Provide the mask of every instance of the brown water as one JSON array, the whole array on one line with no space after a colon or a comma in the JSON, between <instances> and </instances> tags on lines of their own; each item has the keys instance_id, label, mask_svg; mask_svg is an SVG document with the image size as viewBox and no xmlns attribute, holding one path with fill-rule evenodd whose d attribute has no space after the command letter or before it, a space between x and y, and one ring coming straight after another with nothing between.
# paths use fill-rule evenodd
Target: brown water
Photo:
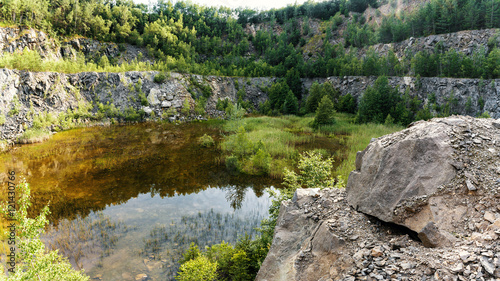
<instances>
[{"instance_id":1,"label":"brown water","mask_svg":"<svg viewBox=\"0 0 500 281\"><path fill-rule=\"evenodd\" d=\"M85 128L58 133L45 143L20 146L8 153L0 155L0 182L4 187L7 171L15 171L18 176L23 175L31 185L34 205L32 213L38 213L41 207L50 204L50 226L44 239L50 246L65 254L76 268L84 268L89 275L104 280L134 280L138 274L146 274L154 280L172 280L178 268L177 260L192 241L202 247L223 241L234 242L243 234L254 235L260 220L266 216L270 200L264 191L266 187L278 186L278 181L265 177L234 175L227 172L224 165L217 165L220 154L217 148L202 148L196 140L205 133L211 135L217 143L222 139L218 126L205 123L194 123L181 125L144 123L135 125ZM330 147L329 142L322 138L321 145Z\"/></svg>"}]
</instances>

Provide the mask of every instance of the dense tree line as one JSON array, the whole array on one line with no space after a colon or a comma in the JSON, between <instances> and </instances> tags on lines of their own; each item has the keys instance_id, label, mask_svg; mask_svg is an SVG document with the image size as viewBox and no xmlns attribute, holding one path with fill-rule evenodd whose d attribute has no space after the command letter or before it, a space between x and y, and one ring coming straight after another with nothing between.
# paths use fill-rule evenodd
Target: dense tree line
<instances>
[{"instance_id":1,"label":"dense tree line","mask_svg":"<svg viewBox=\"0 0 500 281\"><path fill-rule=\"evenodd\" d=\"M369 6L377 8L378 4L377 0L331 0L318 2L310 1L310 0L301 5L289 5L286 7L278 9L273 9L259 13L259 12L249 9L238 9L238 22L243 25L250 23L254 24L271 21L274 21L280 24L284 24L287 20L303 16L305 16L322 20L327 20L339 12L347 16L351 12L363 13Z\"/></svg>"},{"instance_id":2,"label":"dense tree line","mask_svg":"<svg viewBox=\"0 0 500 281\"><path fill-rule=\"evenodd\" d=\"M399 58L392 52L382 56L370 49L361 58L356 48L379 41L386 42L407 37L470 28L478 28L496 26L499 0L484 1L456 0L433 0L411 14L386 18L378 30L367 26L363 17L354 13L344 32L345 44L332 45L329 40L332 33L343 20L343 14L362 11L369 6L377 6L377 2L372 0L343 0L315 3L310 1L303 4L258 13L245 9L237 9L206 7L181 1L174 3L162 0L152 5L135 4L131 1L87 0L74 1L64 0L5 0L0 2L0 17L7 22L39 28L53 34L64 35L81 35L112 42L126 42L146 47L162 65L161 69L204 74L235 76L275 76L284 78L289 88L300 104L303 92L299 78L353 75L400 76L404 75L500 78L499 55L495 40L490 40L489 48L475 50L473 55L468 56L453 50L445 51L439 46L432 52L409 53ZM315 53L313 59L308 59L303 47L309 39L309 25L312 18L327 19L320 53ZM243 31L247 23L268 22L253 35ZM276 33L273 29L274 24L281 24L284 32ZM100 65L106 63L105 58L96 57L94 63ZM290 97L287 106L294 112L294 102ZM450 23L442 23L445 18Z\"/></svg>"},{"instance_id":3,"label":"dense tree line","mask_svg":"<svg viewBox=\"0 0 500 281\"><path fill-rule=\"evenodd\" d=\"M416 37L427 36L433 34L439 34L456 32L464 30L476 30L488 28L500 28L500 0L431 0L420 8L409 13L404 13L383 18L380 26L376 30L378 42L386 43L402 41L410 37Z\"/></svg>"}]
</instances>

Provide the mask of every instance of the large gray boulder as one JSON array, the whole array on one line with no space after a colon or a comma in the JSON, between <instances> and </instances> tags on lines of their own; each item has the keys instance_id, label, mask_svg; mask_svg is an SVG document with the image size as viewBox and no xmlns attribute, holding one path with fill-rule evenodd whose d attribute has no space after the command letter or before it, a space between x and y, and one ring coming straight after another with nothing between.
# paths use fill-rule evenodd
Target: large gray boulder
<instances>
[{"instance_id":1,"label":"large gray boulder","mask_svg":"<svg viewBox=\"0 0 500 281\"><path fill-rule=\"evenodd\" d=\"M490 200L490 204L496 204L500 182L496 170L500 162L499 158L500 132L497 121L493 119L477 119L469 117L456 116L442 119L436 119L426 122L418 122L405 130L373 140L364 151L358 153L356 161L356 170L350 173L347 186L347 200L352 207L361 212L378 218L384 221L398 224L417 232L423 243L429 247L439 247L451 245L455 240L451 234L464 233L468 226L468 217L473 217L473 213L478 211L470 201Z\"/></svg>"}]
</instances>

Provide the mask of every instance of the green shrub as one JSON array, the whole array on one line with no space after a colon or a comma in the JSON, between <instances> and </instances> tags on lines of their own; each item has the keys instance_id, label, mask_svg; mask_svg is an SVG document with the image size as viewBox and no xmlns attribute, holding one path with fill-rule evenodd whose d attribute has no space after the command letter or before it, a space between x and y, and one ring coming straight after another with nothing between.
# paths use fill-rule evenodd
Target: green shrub
<instances>
[{"instance_id":1,"label":"green shrub","mask_svg":"<svg viewBox=\"0 0 500 281\"><path fill-rule=\"evenodd\" d=\"M143 93L141 89L139 92L139 96L140 100L142 106L148 106L149 104L148 100L144 92Z\"/></svg>"},{"instance_id":2,"label":"green shrub","mask_svg":"<svg viewBox=\"0 0 500 281\"><path fill-rule=\"evenodd\" d=\"M357 101L350 93L340 97L338 102L335 106L337 111L342 112L348 113L355 114L357 110Z\"/></svg>"},{"instance_id":3,"label":"green shrub","mask_svg":"<svg viewBox=\"0 0 500 281\"><path fill-rule=\"evenodd\" d=\"M218 99L217 103L216 104L216 109L220 111L225 111L227 107L228 107L230 102L229 99L225 98L224 100Z\"/></svg>"},{"instance_id":4,"label":"green shrub","mask_svg":"<svg viewBox=\"0 0 500 281\"><path fill-rule=\"evenodd\" d=\"M11 117L16 115L19 114L20 110L21 104L17 95L14 95L12 102L12 107L8 114Z\"/></svg>"},{"instance_id":5,"label":"green shrub","mask_svg":"<svg viewBox=\"0 0 500 281\"><path fill-rule=\"evenodd\" d=\"M194 108L194 112L198 115L205 115L206 111L205 109L207 100L203 95L196 100Z\"/></svg>"},{"instance_id":6,"label":"green shrub","mask_svg":"<svg viewBox=\"0 0 500 281\"><path fill-rule=\"evenodd\" d=\"M430 110L428 106L426 105L425 104L424 108L418 111L416 116L415 119L416 121L421 120L428 120L434 117Z\"/></svg>"},{"instance_id":7,"label":"green shrub","mask_svg":"<svg viewBox=\"0 0 500 281\"><path fill-rule=\"evenodd\" d=\"M250 167L246 168L249 169L247 173L256 175L265 174L269 174L271 167L271 163L272 159L270 154L263 149L259 148L256 153L252 156L248 162L250 163Z\"/></svg>"},{"instance_id":8,"label":"green shrub","mask_svg":"<svg viewBox=\"0 0 500 281\"><path fill-rule=\"evenodd\" d=\"M334 107L332 102L329 97L325 95L321 100L321 101L316 111L316 114L313 123L313 127L318 128L323 125L330 125L335 123L334 113L335 113Z\"/></svg>"},{"instance_id":9,"label":"green shrub","mask_svg":"<svg viewBox=\"0 0 500 281\"><path fill-rule=\"evenodd\" d=\"M161 73L156 74L154 78L154 82L160 84L164 82L165 82L167 77L166 76L163 72L159 72Z\"/></svg>"},{"instance_id":10,"label":"green shrub","mask_svg":"<svg viewBox=\"0 0 500 281\"><path fill-rule=\"evenodd\" d=\"M31 205L29 185L24 181L15 188L20 194L16 207L18 208L13 217L17 222L17 227L16 231L18 240L16 242L17 250L16 254L17 260L15 273L9 273L8 277L4 276L3 266L0 266L0 280L12 281L17 280L56 280L79 281L89 280L89 277L84 275L83 271L74 271L68 260L61 255L56 251L48 251L40 238L48 221L47 216L50 212L48 207L44 207L37 218L28 218L28 209ZM9 216L7 205L3 204L0 210L0 215L5 216Z\"/></svg>"},{"instance_id":11,"label":"green shrub","mask_svg":"<svg viewBox=\"0 0 500 281\"><path fill-rule=\"evenodd\" d=\"M191 108L188 98L185 98L185 99L183 103L182 109L181 110L182 114L188 116L190 114Z\"/></svg>"},{"instance_id":12,"label":"green shrub","mask_svg":"<svg viewBox=\"0 0 500 281\"><path fill-rule=\"evenodd\" d=\"M206 256L201 255L193 259L188 261L182 264L179 269L178 276L176 276L176 280L181 281L210 281L216 279L217 262L211 262Z\"/></svg>"},{"instance_id":13,"label":"green shrub","mask_svg":"<svg viewBox=\"0 0 500 281\"><path fill-rule=\"evenodd\" d=\"M6 121L6 116L4 114L0 113L0 126L4 124Z\"/></svg>"},{"instance_id":14,"label":"green shrub","mask_svg":"<svg viewBox=\"0 0 500 281\"><path fill-rule=\"evenodd\" d=\"M206 147L214 146L215 142L211 136L206 134L203 135L203 136L198 139L198 142L201 146Z\"/></svg>"},{"instance_id":15,"label":"green shrub","mask_svg":"<svg viewBox=\"0 0 500 281\"><path fill-rule=\"evenodd\" d=\"M183 256L183 259L178 262L181 264L194 259L198 257L201 253L198 246L192 242L191 242L190 246L186 251Z\"/></svg>"},{"instance_id":16,"label":"green shrub","mask_svg":"<svg viewBox=\"0 0 500 281\"><path fill-rule=\"evenodd\" d=\"M296 115L298 112L298 101L296 97L293 93L292 91L288 91L288 93L287 93L283 104L281 110L283 114L291 114Z\"/></svg>"},{"instance_id":17,"label":"green shrub","mask_svg":"<svg viewBox=\"0 0 500 281\"><path fill-rule=\"evenodd\" d=\"M385 120L384 125L388 126L393 125L394 125L394 118L391 118L393 117L389 114L388 114Z\"/></svg>"},{"instance_id":18,"label":"green shrub","mask_svg":"<svg viewBox=\"0 0 500 281\"><path fill-rule=\"evenodd\" d=\"M488 111L483 112L480 116L479 114L478 118L491 118L491 117Z\"/></svg>"},{"instance_id":19,"label":"green shrub","mask_svg":"<svg viewBox=\"0 0 500 281\"><path fill-rule=\"evenodd\" d=\"M246 111L240 104L236 104L236 106L229 102L227 107L225 111L227 116L229 120L237 120L242 119L246 112Z\"/></svg>"},{"instance_id":20,"label":"green shrub","mask_svg":"<svg viewBox=\"0 0 500 281\"><path fill-rule=\"evenodd\" d=\"M324 159L319 151L309 151L309 152L302 153L298 163L299 174L296 182L302 186L308 188L323 188L333 186L334 180L331 174L334 160L330 158ZM294 177L290 177L289 180L285 176L284 184L289 187L293 187Z\"/></svg>"},{"instance_id":21,"label":"green shrub","mask_svg":"<svg viewBox=\"0 0 500 281\"><path fill-rule=\"evenodd\" d=\"M142 119L145 114L144 111L140 110L139 112L135 110L131 105L130 107L126 109L124 115L124 119L127 121L138 121Z\"/></svg>"}]
</instances>

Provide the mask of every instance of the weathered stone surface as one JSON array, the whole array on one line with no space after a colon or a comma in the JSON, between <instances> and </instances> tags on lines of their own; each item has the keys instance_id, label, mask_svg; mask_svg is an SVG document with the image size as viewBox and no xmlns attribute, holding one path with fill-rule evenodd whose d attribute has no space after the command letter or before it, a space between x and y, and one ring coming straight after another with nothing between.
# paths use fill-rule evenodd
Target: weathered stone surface
<instances>
[{"instance_id":1,"label":"weathered stone surface","mask_svg":"<svg viewBox=\"0 0 500 281\"><path fill-rule=\"evenodd\" d=\"M450 146L450 140L446 132L448 125L438 122L430 124L421 122L412 127L392 135L383 137L369 144L363 153L361 169L352 172L349 177L347 187L349 203L358 211L375 216L385 221L400 223L405 220L406 212L400 214L394 213L400 204L404 204L407 200L433 194L437 192L440 186L449 182L455 177L456 171L451 164L453 150ZM417 220L402 224L419 233L427 225L427 221Z\"/></svg>"},{"instance_id":2,"label":"weathered stone surface","mask_svg":"<svg viewBox=\"0 0 500 281\"><path fill-rule=\"evenodd\" d=\"M461 232L457 230L460 234L454 243L436 248L425 247L420 241L413 240L405 233L393 228L393 224L386 224L372 217L364 215L349 207L345 190L333 189L326 189L318 191L297 190L295 201L283 202L278 220L278 224L270 251L257 276L256 281L271 280L304 281L331 280L473 280L482 276L485 280L489 280L500 272L500 243L482 239L476 243L472 231ZM486 208L496 208L497 201L484 198L472 204L477 205L481 203ZM472 212L467 220L483 219L480 212ZM320 208L326 204L330 204L328 208Z\"/></svg>"},{"instance_id":3,"label":"weathered stone surface","mask_svg":"<svg viewBox=\"0 0 500 281\"><path fill-rule=\"evenodd\" d=\"M493 224L497 219L494 208L498 205L500 196L500 182L496 173L496 165L500 160L500 156L497 152L498 136L493 119L478 119L467 117L458 116L441 119L433 119L427 122L418 122L409 128L397 133L372 141L364 151L358 154L357 169L350 174L347 186L347 200L352 207L359 211L376 217L384 221L402 225L418 233L421 240L427 247L442 247L451 246L457 239L450 233L466 235L477 241L495 241L498 235ZM476 138L482 142L473 142Z\"/></svg>"},{"instance_id":4,"label":"weathered stone surface","mask_svg":"<svg viewBox=\"0 0 500 281\"><path fill-rule=\"evenodd\" d=\"M418 234L418 236L422 242L424 246L432 248L437 247L442 247L451 246L453 241L454 241L453 237L450 237L444 233L439 230L433 222L429 222Z\"/></svg>"}]
</instances>

